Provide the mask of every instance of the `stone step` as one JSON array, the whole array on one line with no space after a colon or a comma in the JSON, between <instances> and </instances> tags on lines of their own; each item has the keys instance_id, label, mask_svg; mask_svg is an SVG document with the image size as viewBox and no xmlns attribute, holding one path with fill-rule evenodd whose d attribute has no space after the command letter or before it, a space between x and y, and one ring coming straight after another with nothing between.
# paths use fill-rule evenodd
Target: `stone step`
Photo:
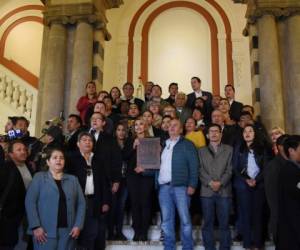
<instances>
[{"instance_id":1,"label":"stone step","mask_svg":"<svg viewBox=\"0 0 300 250\"><path fill-rule=\"evenodd\" d=\"M106 249L109 250L132 250L130 249L139 250L163 250L163 246L162 242L156 241L139 242L127 241L109 241L108 240ZM244 250L241 243L235 242L233 242L231 249L232 250ZM196 242L194 246L194 250L205 250L202 243L200 242ZM265 250L275 250L275 249L274 245L269 242L267 244L266 242ZM181 243L177 243L177 245L176 250L178 250L182 249L182 247ZM217 246L218 248L218 243Z\"/></svg>"},{"instance_id":2,"label":"stone step","mask_svg":"<svg viewBox=\"0 0 300 250\"><path fill-rule=\"evenodd\" d=\"M161 231L160 226L150 226L148 236L149 241L145 242L133 242L132 239L134 235L134 232L131 226L127 225L123 225L123 234L127 237L128 241L107 241L107 250L128 250L133 248L137 250L163 250L163 244L159 240ZM203 243L202 245L202 241L201 226L193 226L193 238L195 242L195 250L204 250ZM231 250L240 250L244 249L241 242L233 242ZM265 250L274 250L275 248L272 242L266 242ZM179 241L177 244L177 249L181 249L181 244ZM215 236L218 240L218 230L215 230ZM232 234L233 236L233 228L231 228Z\"/></svg>"}]
</instances>

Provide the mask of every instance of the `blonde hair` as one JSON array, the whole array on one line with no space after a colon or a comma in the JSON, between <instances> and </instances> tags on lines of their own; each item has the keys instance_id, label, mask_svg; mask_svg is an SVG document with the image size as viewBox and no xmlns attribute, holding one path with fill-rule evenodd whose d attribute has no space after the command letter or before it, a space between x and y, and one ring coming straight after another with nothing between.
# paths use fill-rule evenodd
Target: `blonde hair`
<instances>
[{"instance_id":1,"label":"blonde hair","mask_svg":"<svg viewBox=\"0 0 300 250\"><path fill-rule=\"evenodd\" d=\"M175 97L175 99L180 96L184 97L185 101L187 101L187 95L183 92L178 92Z\"/></svg>"},{"instance_id":2,"label":"blonde hair","mask_svg":"<svg viewBox=\"0 0 300 250\"><path fill-rule=\"evenodd\" d=\"M277 131L276 132L278 131L281 135L282 133L282 135L286 133L285 132L281 127L277 126L273 127L269 132L270 136L273 132Z\"/></svg>"},{"instance_id":3,"label":"blonde hair","mask_svg":"<svg viewBox=\"0 0 300 250\"><path fill-rule=\"evenodd\" d=\"M141 121L143 122L145 127L144 134L145 137L150 137L149 131L148 131L146 122L143 117L144 116L138 116L134 121L133 137L133 138L137 138L137 135L135 131L135 124L137 121Z\"/></svg>"}]
</instances>

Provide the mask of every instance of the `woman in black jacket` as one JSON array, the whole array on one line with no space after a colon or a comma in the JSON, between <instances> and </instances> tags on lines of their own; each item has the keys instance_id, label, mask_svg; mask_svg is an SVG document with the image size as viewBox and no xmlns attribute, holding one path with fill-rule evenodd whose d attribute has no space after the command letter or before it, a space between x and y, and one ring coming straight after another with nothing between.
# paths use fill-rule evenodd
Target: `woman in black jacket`
<instances>
[{"instance_id":1,"label":"woman in black jacket","mask_svg":"<svg viewBox=\"0 0 300 250\"><path fill-rule=\"evenodd\" d=\"M154 191L154 171L145 171L144 169L137 165L137 147L139 144L139 140L148 136L147 126L145 122L142 117L138 117L134 123L134 133L133 140L131 144L128 148L124 155L127 160L127 183L129 195L131 203L131 207L133 223L134 235L133 241L147 241L147 237L149 226L151 214L151 208L152 194Z\"/></svg>"},{"instance_id":2,"label":"woman in black jacket","mask_svg":"<svg viewBox=\"0 0 300 250\"><path fill-rule=\"evenodd\" d=\"M126 237L122 232L124 213L126 203L128 196L128 192L126 179L127 171L127 164L124 156L125 152L127 152L129 147L132 147L132 139L128 137L128 131L127 126L123 123L118 123L116 126L114 137L122 153L122 164L121 179L117 190L113 190L112 199L112 206L110 212L110 222L108 228L109 229L108 240L120 240L124 241L128 239Z\"/></svg>"},{"instance_id":3,"label":"woman in black jacket","mask_svg":"<svg viewBox=\"0 0 300 250\"><path fill-rule=\"evenodd\" d=\"M233 164L235 176L234 179L234 187L237 195L237 199L239 210L239 216L243 239L243 246L247 249L259 249L263 247L264 241L264 214L266 210L266 202L263 177L264 168L270 159L269 150L265 147L263 142L258 135L254 126L252 125L246 125L243 131L243 138L241 144L236 146L233 158Z\"/></svg>"}]
</instances>

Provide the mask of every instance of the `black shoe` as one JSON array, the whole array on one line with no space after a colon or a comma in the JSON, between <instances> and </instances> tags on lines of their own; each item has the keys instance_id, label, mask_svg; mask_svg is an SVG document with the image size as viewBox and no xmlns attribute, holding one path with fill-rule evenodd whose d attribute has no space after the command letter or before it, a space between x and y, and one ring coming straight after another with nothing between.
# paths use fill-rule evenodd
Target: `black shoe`
<instances>
[{"instance_id":1,"label":"black shoe","mask_svg":"<svg viewBox=\"0 0 300 250\"><path fill-rule=\"evenodd\" d=\"M241 234L237 234L234 238L234 240L232 241L240 242L244 239L243 238Z\"/></svg>"},{"instance_id":2,"label":"black shoe","mask_svg":"<svg viewBox=\"0 0 300 250\"><path fill-rule=\"evenodd\" d=\"M125 235L121 232L119 233L117 233L115 237L115 240L122 241L127 241L128 240Z\"/></svg>"},{"instance_id":3,"label":"black shoe","mask_svg":"<svg viewBox=\"0 0 300 250\"><path fill-rule=\"evenodd\" d=\"M160 240L162 243L164 240L164 234L163 230L161 230L160 237L159 241Z\"/></svg>"},{"instance_id":4,"label":"black shoe","mask_svg":"<svg viewBox=\"0 0 300 250\"><path fill-rule=\"evenodd\" d=\"M140 236L140 241L145 241L143 242L148 241L148 239L147 234L144 234Z\"/></svg>"},{"instance_id":5,"label":"black shoe","mask_svg":"<svg viewBox=\"0 0 300 250\"><path fill-rule=\"evenodd\" d=\"M110 241L111 241L115 240L115 236L112 234L108 234L107 240Z\"/></svg>"},{"instance_id":6,"label":"black shoe","mask_svg":"<svg viewBox=\"0 0 300 250\"><path fill-rule=\"evenodd\" d=\"M179 230L178 232L177 230L175 234L176 242L180 242L181 241L180 236Z\"/></svg>"},{"instance_id":7,"label":"black shoe","mask_svg":"<svg viewBox=\"0 0 300 250\"><path fill-rule=\"evenodd\" d=\"M133 238L133 241L140 241L140 235L136 234L135 234Z\"/></svg>"}]
</instances>

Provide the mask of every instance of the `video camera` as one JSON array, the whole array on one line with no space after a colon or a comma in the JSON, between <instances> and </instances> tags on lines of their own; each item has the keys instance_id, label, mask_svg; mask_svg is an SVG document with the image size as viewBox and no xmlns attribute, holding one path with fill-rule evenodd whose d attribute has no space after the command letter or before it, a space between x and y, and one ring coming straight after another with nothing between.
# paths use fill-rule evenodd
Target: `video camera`
<instances>
[{"instance_id":1,"label":"video camera","mask_svg":"<svg viewBox=\"0 0 300 250\"><path fill-rule=\"evenodd\" d=\"M0 142L9 142L13 140L20 139L22 138L24 134L23 133L20 129L11 129L13 130L9 130L6 135L0 135Z\"/></svg>"}]
</instances>

